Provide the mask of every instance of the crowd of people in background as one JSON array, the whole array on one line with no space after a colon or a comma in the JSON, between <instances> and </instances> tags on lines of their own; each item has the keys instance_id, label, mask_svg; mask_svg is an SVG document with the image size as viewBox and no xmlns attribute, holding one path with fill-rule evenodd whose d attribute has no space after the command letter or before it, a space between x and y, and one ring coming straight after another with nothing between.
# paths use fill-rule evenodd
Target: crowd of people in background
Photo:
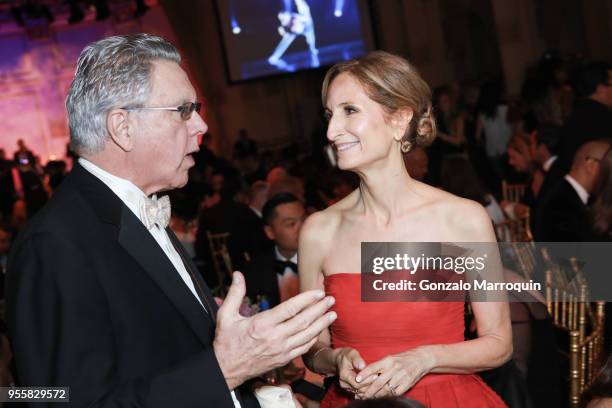
<instances>
[{"instance_id":1,"label":"crowd of people in background","mask_svg":"<svg viewBox=\"0 0 612 408\"><path fill-rule=\"evenodd\" d=\"M482 84L446 85L434 89L434 109L439 135L428 149L416 148L405 155L405 163L412 177L484 205L494 224L527 213L531 214L532 231L536 241L612 241L612 67L605 63L567 61L553 54L547 54L527 74L521 95L514 99L506 98L501 80L492 80ZM264 150L243 128L238 136L231 159L220 157L211 148L215 135L204 134L187 186L180 190L170 192L172 207L171 226L191 256L196 260L207 283L213 288L223 284L212 271L210 248L206 232L229 232L229 253L233 268L245 271L250 300L265 297L271 307L297 293L297 238L305 217L334 203L358 187L358 177L336 169L323 149L304 150L300 145L291 144L279 150ZM0 271L4 277L11 242L22 227L50 198L71 166L69 160L51 160L42 165L40 158L20 139L13 154L0 149ZM502 181L527 184L527 191L519 203L503 201L501 193ZM610 386L610 362L606 372L588 395L594 399L611 396L598 391ZM8 361L0 360L0 386L10 384ZM323 129L312 146L320 146L325 137ZM11 354L3 338L3 357ZM375 406L356 402L353 406Z\"/></svg>"}]
</instances>

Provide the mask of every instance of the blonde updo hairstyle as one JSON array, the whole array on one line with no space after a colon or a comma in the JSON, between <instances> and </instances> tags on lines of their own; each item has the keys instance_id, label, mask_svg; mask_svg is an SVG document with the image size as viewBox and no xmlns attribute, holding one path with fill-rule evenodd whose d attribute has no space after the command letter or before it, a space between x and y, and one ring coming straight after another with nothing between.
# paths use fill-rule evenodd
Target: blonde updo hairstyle
<instances>
[{"instance_id":1,"label":"blonde updo hairstyle","mask_svg":"<svg viewBox=\"0 0 612 408\"><path fill-rule=\"evenodd\" d=\"M323 105L326 105L330 85L336 77L343 73L348 73L362 85L369 98L381 105L388 115L392 115L402 109L408 108L413 111L413 116L401 142L407 141L413 146L429 146L436 136L436 126L432 111L431 100L431 90L427 84L412 65L402 57L382 51L375 51L359 58L336 64L327 72L322 85L322 97Z\"/></svg>"}]
</instances>

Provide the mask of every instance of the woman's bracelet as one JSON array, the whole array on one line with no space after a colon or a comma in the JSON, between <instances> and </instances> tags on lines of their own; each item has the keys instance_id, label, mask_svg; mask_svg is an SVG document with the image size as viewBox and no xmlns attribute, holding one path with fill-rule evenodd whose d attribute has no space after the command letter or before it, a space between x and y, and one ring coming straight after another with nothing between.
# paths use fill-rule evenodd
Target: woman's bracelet
<instances>
[{"instance_id":1,"label":"woman's bracelet","mask_svg":"<svg viewBox=\"0 0 612 408\"><path fill-rule=\"evenodd\" d=\"M315 360L319 353L320 353L325 350L330 349L328 350L333 350L331 347L327 346L323 346L315 352L311 359L313 371L317 372L315 365ZM320 372L319 374L321 374Z\"/></svg>"}]
</instances>

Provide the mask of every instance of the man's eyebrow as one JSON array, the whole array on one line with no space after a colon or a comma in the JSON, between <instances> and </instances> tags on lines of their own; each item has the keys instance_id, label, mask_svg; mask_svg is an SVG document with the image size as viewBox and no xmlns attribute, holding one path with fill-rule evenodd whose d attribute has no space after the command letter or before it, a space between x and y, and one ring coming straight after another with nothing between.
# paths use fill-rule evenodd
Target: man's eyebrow
<instances>
[{"instance_id":1,"label":"man's eyebrow","mask_svg":"<svg viewBox=\"0 0 612 408\"><path fill-rule=\"evenodd\" d=\"M180 105L191 102L196 102L197 100L197 96L193 98L187 97L185 97L179 100L181 102L178 102Z\"/></svg>"},{"instance_id":2,"label":"man's eyebrow","mask_svg":"<svg viewBox=\"0 0 612 408\"><path fill-rule=\"evenodd\" d=\"M296 220L301 218L301 216L288 216L290 217L286 217L282 218L283 223L285 221L287 221Z\"/></svg>"}]
</instances>

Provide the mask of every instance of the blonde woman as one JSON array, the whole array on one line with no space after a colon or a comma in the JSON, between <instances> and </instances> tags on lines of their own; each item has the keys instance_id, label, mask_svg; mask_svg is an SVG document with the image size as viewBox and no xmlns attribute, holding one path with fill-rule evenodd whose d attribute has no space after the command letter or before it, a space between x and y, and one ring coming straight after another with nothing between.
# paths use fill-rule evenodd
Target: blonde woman
<instances>
[{"instance_id":1,"label":"blonde woman","mask_svg":"<svg viewBox=\"0 0 612 408\"><path fill-rule=\"evenodd\" d=\"M315 345L303 358L310 369L321 374L338 376L339 381L327 391L322 407L342 406L353 398L371 398L389 395L405 395L432 407L504 407L502 400L473 373L501 365L510 358L512 351L511 329L507 302L473 303L472 307L478 327L478 339L464 341L464 302L362 302L360 296L360 245L362 241L399 242L496 242L488 214L481 205L455 196L412 179L402 161L402 153L414 146L428 145L435 136L435 122L432 117L429 87L405 59L383 52L373 52L359 59L337 64L328 72L323 84L322 97L329 121L327 136L338 152L338 167L355 172L360 178L359 188L324 211L313 214L306 222L300 234L299 263L301 290L324 289L337 300L334 306L338 316L330 330L324 330Z\"/></svg>"}]
</instances>

